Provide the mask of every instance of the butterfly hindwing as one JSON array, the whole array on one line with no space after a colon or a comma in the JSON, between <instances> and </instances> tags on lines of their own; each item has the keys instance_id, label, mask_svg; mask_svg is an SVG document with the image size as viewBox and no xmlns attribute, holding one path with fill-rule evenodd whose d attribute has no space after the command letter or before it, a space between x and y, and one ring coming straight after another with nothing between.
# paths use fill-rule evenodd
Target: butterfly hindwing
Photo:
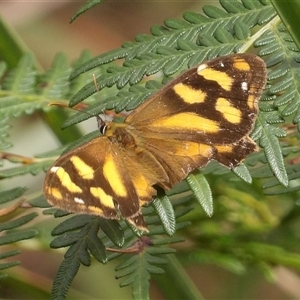
<instances>
[{"instance_id":1,"label":"butterfly hindwing","mask_svg":"<svg viewBox=\"0 0 300 300\"><path fill-rule=\"evenodd\" d=\"M118 204L118 199L121 204L123 214L129 216L138 212L140 204L132 182L129 179L122 157L112 143L105 137L99 137L77 148L58 159L48 172L46 179L45 191L48 200L58 206L70 211L97 212L107 218L117 218L115 204ZM56 188L61 191L61 195L55 193ZM127 199L130 199L130 203L126 204ZM101 186L98 185L101 181Z\"/></svg>"},{"instance_id":2,"label":"butterfly hindwing","mask_svg":"<svg viewBox=\"0 0 300 300\"><path fill-rule=\"evenodd\" d=\"M68 153L60 157L49 170L45 179L44 192L48 201L53 205L70 212L85 213L98 215L110 219L117 219L121 216L127 219L136 226L141 228L145 228L142 217L140 217L140 207L146 203L151 201L156 192L152 185L162 179L156 170L155 166L148 157L145 161L142 156L130 151L123 152L124 149L120 148L118 143L113 142L106 137L98 137ZM147 173L144 172L148 169Z\"/></svg>"},{"instance_id":3,"label":"butterfly hindwing","mask_svg":"<svg viewBox=\"0 0 300 300\"><path fill-rule=\"evenodd\" d=\"M162 139L158 136L154 138L150 138L146 135L143 140L148 151L154 155L167 174L168 177L155 183L165 189L169 189L175 184L181 181L192 171L196 168L205 166L213 157L215 153L215 149L210 145L181 140L171 139Z\"/></svg>"}]
</instances>

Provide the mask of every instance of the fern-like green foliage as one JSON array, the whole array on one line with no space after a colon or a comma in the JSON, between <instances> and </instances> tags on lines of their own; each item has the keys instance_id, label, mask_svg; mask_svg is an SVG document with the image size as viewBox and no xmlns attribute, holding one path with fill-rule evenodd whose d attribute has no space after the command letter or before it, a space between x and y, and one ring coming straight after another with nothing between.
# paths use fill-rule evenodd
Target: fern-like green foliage
<instances>
[{"instance_id":1,"label":"fern-like green foliage","mask_svg":"<svg viewBox=\"0 0 300 300\"><path fill-rule=\"evenodd\" d=\"M71 17L70 22L70 23L74 21L75 19L88 10L97 5L105 1L103 0L89 0L84 3L80 9L78 9L76 13Z\"/></svg>"},{"instance_id":2,"label":"fern-like green foliage","mask_svg":"<svg viewBox=\"0 0 300 300\"><path fill-rule=\"evenodd\" d=\"M4 246L20 241L32 238L37 235L37 231L33 229L21 229L19 228L28 223L34 219L38 214L35 212L33 212L28 214L9 220L1 222L0 227L1 236L0 239L0 246ZM1 251L0 258L1 261L0 266L1 273L0 274L0 278L4 278L8 275L2 271L19 264L19 261L15 261L5 262L5 259L15 256L20 253L21 250L15 249L13 250L9 250ZM26 190L26 188L16 188L7 190L0 192L0 204L8 203L12 203L16 199L22 196ZM6 209L2 209L1 213Z\"/></svg>"},{"instance_id":3,"label":"fern-like green foliage","mask_svg":"<svg viewBox=\"0 0 300 300\"><path fill-rule=\"evenodd\" d=\"M289 251L273 245L277 241L271 234L264 240L258 237L258 233L275 230L280 221L280 217L274 217L264 202L256 201L264 197L263 192L253 192L247 183L263 187L265 194L281 194L289 192L298 197L300 168L296 158L300 152L297 132L300 128L300 99L298 89L299 69L297 65L300 60L299 51L270 4L266 0L240 1L220 0L222 7L204 6L203 13L189 12L183 13L183 19L168 19L163 26L152 26L150 35L142 34L136 36L135 42L126 42L119 48L94 58L86 52L70 67L65 56L61 54L57 55L50 69L44 73L37 72L33 54L25 54L15 70L7 70L4 62L0 63L0 75L3 79L0 92L0 147L2 151L11 146L8 136L11 119L23 114L30 114L37 110L45 112L49 111L48 103L57 101L75 106L85 99L86 111L73 114L63 125L67 127L111 108L117 112L134 109L180 72L205 60L252 48L264 59L268 68L268 83L260 104L260 114L251 137L264 149L250 156L245 162L231 171L213 162L205 168L191 174L186 181L176 185L170 192L158 191L158 196L148 207L143 207L142 211L150 232L144 235L124 221L106 220L94 216L82 215L71 216L66 212L50 208L42 195L25 195L33 207L48 208L43 212L64 220L51 232L54 237L51 248L68 248L53 284L52 299L65 299L69 288L81 265L90 266L93 257L102 264L116 258L122 261L116 270L117 278L122 278L121 286L131 285L134 299L149 299L149 280L152 274L162 274L165 261L163 256L174 251L169 244L184 240L174 234L179 229L193 241L197 249L189 256L189 261L214 263L237 273L244 273L249 266L255 265L271 278L271 266L278 264L299 268L300 256L292 251L296 249L291 239ZM58 155L67 149L65 148L38 155L29 161L3 153L1 157L20 164L16 167L0 170L0 179L11 178L29 173L34 175L47 169ZM0 226L7 233L0 238L1 245L32 237L37 233L33 231L9 231L31 221L36 213L10 220ZM0 199L18 199L25 191L20 187L0 193ZM69 145L68 150L85 142L99 133L97 131ZM221 206L214 213L217 218L211 221L206 217L213 214L213 199L217 199ZM75 18L88 8L102 1L90 1L73 17ZM18 253L13 250L0 255L1 260ZM162 76L161 80L146 80L145 77L156 74ZM195 211L191 205L194 198L200 203L205 213L196 205ZM13 262L1 264L2 270L17 263ZM247 234L253 234L254 240L249 244ZM96 75L97 86L92 80L91 72ZM192 230L188 225L194 220L194 228L202 230ZM225 219L217 219L225 212ZM187 257L182 251L182 261ZM224 231L223 227L230 228L229 232ZM120 60L124 61L122 65L116 64ZM243 192L237 185L243 185ZM101 96L95 95L99 89ZM291 134L292 138L287 137L287 132Z\"/></svg>"},{"instance_id":4,"label":"fern-like green foliage","mask_svg":"<svg viewBox=\"0 0 300 300\"><path fill-rule=\"evenodd\" d=\"M166 199L160 203L153 205L159 212L164 225L158 225L158 219L157 215L152 207L147 207L142 210L151 233L146 237L141 237L136 241L136 231L129 229L125 222L120 223L115 220L105 220L98 217L87 215L79 215L69 218L61 223L53 230L52 235L57 236L51 243L51 248L69 247L55 279L53 286L52 295L52 299L61 299L65 298L70 285L78 270L81 264L88 266L91 264L91 253L99 262L104 263L118 256L123 252L134 253L135 255L128 261L126 259L118 269L123 270L118 273L117 277L122 277L127 276L126 280L122 281L121 286L132 284L133 294L136 294L137 299L144 299L148 293L148 289L150 274L156 271L164 272L155 266L155 264L161 264L164 260L160 258L160 255L174 252L174 249L170 249L167 245L184 240L178 237L171 237L167 238L163 237L165 231L173 233L176 230L187 226L190 222L180 222L174 229L174 214L173 207ZM177 209L176 214L177 218L184 215L191 210L190 206ZM117 247L114 254L107 256L107 249L111 249L111 247ZM185 203L192 198L184 198ZM182 200L176 204L182 206ZM117 252L119 248L126 248L121 251Z\"/></svg>"}]
</instances>

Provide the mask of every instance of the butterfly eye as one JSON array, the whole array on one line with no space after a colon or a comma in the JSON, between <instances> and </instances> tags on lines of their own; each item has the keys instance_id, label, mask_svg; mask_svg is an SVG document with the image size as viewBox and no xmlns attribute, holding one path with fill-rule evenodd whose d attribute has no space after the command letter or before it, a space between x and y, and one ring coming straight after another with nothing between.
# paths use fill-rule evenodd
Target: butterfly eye
<instances>
[{"instance_id":1,"label":"butterfly eye","mask_svg":"<svg viewBox=\"0 0 300 300\"><path fill-rule=\"evenodd\" d=\"M107 129L107 124L104 123L100 125L99 130L102 135L104 135Z\"/></svg>"},{"instance_id":2,"label":"butterfly eye","mask_svg":"<svg viewBox=\"0 0 300 300\"><path fill-rule=\"evenodd\" d=\"M98 127L101 134L104 135L107 129L107 124L99 117L101 116L96 116L98 124Z\"/></svg>"}]
</instances>

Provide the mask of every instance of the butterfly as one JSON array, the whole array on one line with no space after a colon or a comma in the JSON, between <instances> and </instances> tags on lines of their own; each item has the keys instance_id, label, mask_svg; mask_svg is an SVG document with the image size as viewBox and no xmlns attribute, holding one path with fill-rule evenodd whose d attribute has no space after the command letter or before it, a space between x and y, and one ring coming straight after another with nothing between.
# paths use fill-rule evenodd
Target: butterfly
<instances>
[{"instance_id":1,"label":"butterfly","mask_svg":"<svg viewBox=\"0 0 300 300\"><path fill-rule=\"evenodd\" d=\"M44 194L49 203L68 212L97 215L109 219L125 219L139 229L148 230L141 212L141 206L151 202L157 193L155 185L167 191L184 179L194 170L206 166L212 159L229 168L233 168L239 164L251 153L257 150L257 144L249 137L258 113L258 103L266 82L266 67L263 60L252 54L233 54L208 61L186 71L162 88L126 117L124 123L106 122L100 121L99 131L103 134L59 157L48 170L44 183Z\"/></svg>"}]
</instances>

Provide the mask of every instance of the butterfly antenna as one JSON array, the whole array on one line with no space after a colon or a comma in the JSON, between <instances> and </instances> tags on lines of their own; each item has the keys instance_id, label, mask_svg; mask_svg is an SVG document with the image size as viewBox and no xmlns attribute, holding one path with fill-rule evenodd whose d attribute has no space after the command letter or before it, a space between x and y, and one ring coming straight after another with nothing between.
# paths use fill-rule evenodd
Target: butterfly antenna
<instances>
[{"instance_id":1,"label":"butterfly antenna","mask_svg":"<svg viewBox=\"0 0 300 300\"><path fill-rule=\"evenodd\" d=\"M104 134L106 130L107 126L104 120L98 115L96 116L99 130L101 134ZM98 92L99 92L99 88L96 78L95 74L91 75L93 76L93 80L95 87L97 91Z\"/></svg>"},{"instance_id":2,"label":"butterfly antenna","mask_svg":"<svg viewBox=\"0 0 300 300\"><path fill-rule=\"evenodd\" d=\"M99 88L96 78L95 74L91 75L93 76L93 80L95 87L97 91L98 92L99 92Z\"/></svg>"},{"instance_id":3,"label":"butterfly antenna","mask_svg":"<svg viewBox=\"0 0 300 300\"><path fill-rule=\"evenodd\" d=\"M48 106L57 106L66 108L74 110L79 112L84 113L89 116L92 117L93 115L85 111L83 111L87 106L87 105L80 103L73 107L71 107L64 103L60 102L53 102L55 101L48 103ZM104 120L98 115L96 115L97 122L100 133L103 134L105 133L107 126ZM93 74L93 81L96 88L97 92L99 92L99 87L96 78L95 74Z\"/></svg>"}]
</instances>

